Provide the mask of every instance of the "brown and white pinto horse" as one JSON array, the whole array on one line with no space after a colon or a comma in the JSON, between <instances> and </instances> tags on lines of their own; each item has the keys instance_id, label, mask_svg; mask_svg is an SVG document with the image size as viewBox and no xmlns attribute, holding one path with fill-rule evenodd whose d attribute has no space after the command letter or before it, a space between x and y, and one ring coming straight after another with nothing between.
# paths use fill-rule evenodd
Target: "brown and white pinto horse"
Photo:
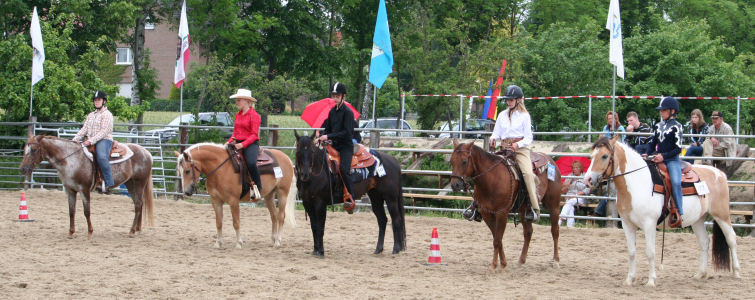
<instances>
[{"instance_id":1,"label":"brown and white pinto horse","mask_svg":"<svg viewBox=\"0 0 755 300\"><path fill-rule=\"evenodd\" d=\"M75 231L74 221L76 198L77 193L81 193L83 197L84 214L86 218L88 227L88 238L92 237L93 229L90 219L90 193L95 187L95 173L94 164L85 155L85 150L81 144L70 140L47 136L38 135L29 137L24 148L24 156L20 168L21 173L25 175L31 174L35 166L43 160L47 160L56 170L68 197L70 225L68 237L72 238ZM128 236L133 237L141 232L143 210L147 217L150 226L154 223L153 210L152 165L152 156L147 150L137 144L126 144L133 153L132 157L123 162L110 165L115 185L125 184L133 201L135 216Z\"/></svg>"},{"instance_id":2,"label":"brown and white pinto horse","mask_svg":"<svg viewBox=\"0 0 755 300\"><path fill-rule=\"evenodd\" d=\"M215 247L219 249L222 245L222 234L223 204L227 203L230 207L237 241L236 247L241 248L243 241L240 235L239 205L242 186L239 182L239 175L235 172L224 145L208 143L200 143L190 147L182 153L177 153L177 173L182 179L183 192L190 196L195 192L200 174L206 174L206 186L216 217L216 225L217 233ZM270 213L272 224L272 230L271 239L276 247L280 246L282 226L286 224L292 227L296 225L294 215L297 190L293 164L288 156L279 150L267 149L279 163L283 178L277 178L272 174L261 174L262 183L260 192ZM276 193L279 202L277 211L273 200ZM243 197L250 198L248 194Z\"/></svg>"},{"instance_id":3,"label":"brown and white pinto horse","mask_svg":"<svg viewBox=\"0 0 755 300\"><path fill-rule=\"evenodd\" d=\"M474 182L474 189L473 198L477 201L478 211L489 228L493 236L493 259L490 266L490 272L496 272L499 259L502 271L507 264L504 253L502 241L509 215L519 188L519 183L515 178L502 157L489 153L472 143L459 143L454 139L454 151L451 158L452 174L451 185L454 191L464 190L466 185L465 180L469 179ZM548 180L545 173L540 174L538 178L545 192L541 200L550 215L551 231L553 242L553 266L558 267L559 263L558 245L559 229L558 225L561 183L560 175L557 171L555 181ZM522 218L524 243L519 260L520 265L526 262L529 245L533 231L532 222ZM525 200L519 207L519 215L523 217L526 209L530 209L530 202ZM548 156L549 162L555 166L555 162Z\"/></svg>"},{"instance_id":4,"label":"brown and white pinto horse","mask_svg":"<svg viewBox=\"0 0 755 300\"><path fill-rule=\"evenodd\" d=\"M642 157L630 147L615 139L600 138L592 147L591 159L592 163L585 176L585 181L593 185L601 178L612 176L617 190L617 208L621 218L626 237L629 257L629 271L623 284L632 285L636 268L636 232L639 227L645 232L646 252L649 264L648 286L654 286L656 277L655 264L655 243L657 221L661 217L664 198L664 194L654 193L650 170ZM683 196L683 204L682 227L691 226L697 238L700 249L700 265L695 278L704 278L706 273L708 244L709 240L704 223L706 215L710 214L715 222L713 228L713 262L716 269L729 269L730 260L729 248L733 259L733 267L736 277L740 278L740 269L736 249L736 236L731 224L729 208L729 193L726 174L712 166L694 165L692 167L702 181L708 185L709 193L703 196Z\"/></svg>"}]
</instances>

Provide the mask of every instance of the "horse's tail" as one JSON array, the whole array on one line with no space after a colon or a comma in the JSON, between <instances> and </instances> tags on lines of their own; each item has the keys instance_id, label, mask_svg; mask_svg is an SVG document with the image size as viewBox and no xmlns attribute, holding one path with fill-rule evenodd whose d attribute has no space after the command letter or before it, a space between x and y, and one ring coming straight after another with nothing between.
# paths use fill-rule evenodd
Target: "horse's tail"
<instances>
[{"instance_id":1,"label":"horse's tail","mask_svg":"<svg viewBox=\"0 0 755 300\"><path fill-rule=\"evenodd\" d=\"M295 204L298 191L296 184L296 177L297 176L293 175L288 192L286 201L285 212L284 226L288 226L292 228L296 227L295 212L295 208L296 204Z\"/></svg>"},{"instance_id":2,"label":"horse's tail","mask_svg":"<svg viewBox=\"0 0 755 300\"><path fill-rule=\"evenodd\" d=\"M730 270L730 249L725 236L719 224L715 221L713 225L713 235L712 256L712 260L714 267L715 271L722 270Z\"/></svg>"},{"instance_id":3,"label":"horse's tail","mask_svg":"<svg viewBox=\"0 0 755 300\"><path fill-rule=\"evenodd\" d=\"M145 187L143 191L143 213L147 216L148 226L154 226L154 217L153 213L154 207L154 201L153 184L151 170L145 183Z\"/></svg>"}]
</instances>

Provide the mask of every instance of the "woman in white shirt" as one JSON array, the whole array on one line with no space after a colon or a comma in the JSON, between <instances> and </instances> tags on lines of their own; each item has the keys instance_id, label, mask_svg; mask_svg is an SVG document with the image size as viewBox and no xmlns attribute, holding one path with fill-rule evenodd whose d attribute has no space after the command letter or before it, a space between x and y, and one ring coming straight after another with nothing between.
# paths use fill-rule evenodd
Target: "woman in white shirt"
<instances>
[{"instance_id":1,"label":"woman in white shirt","mask_svg":"<svg viewBox=\"0 0 755 300\"><path fill-rule=\"evenodd\" d=\"M529 146L533 141L533 137L531 129L531 118L523 102L524 95L521 88L515 85L511 85L507 87L504 98L506 99L507 109L503 111L498 115L494 129L490 139L490 148L495 149L498 141L501 140L501 147L506 147L510 148L516 152L516 161L522 173L529 196L532 209L525 214L526 219L534 221L538 221L540 212L536 190L538 180L533 172Z\"/></svg>"},{"instance_id":2,"label":"woman in white shirt","mask_svg":"<svg viewBox=\"0 0 755 300\"><path fill-rule=\"evenodd\" d=\"M572 162L572 173L567 176L578 176L579 178L571 179L573 178L566 179L562 187L562 193L566 193L568 195L575 195L577 196L590 194L590 190L585 183L583 174L584 168L581 162L577 160ZM558 225L560 226L563 219L567 220L566 225L569 227L574 227L575 221L574 217L576 205L577 206L586 204L584 198L578 197L567 197L564 205L561 211Z\"/></svg>"}]
</instances>

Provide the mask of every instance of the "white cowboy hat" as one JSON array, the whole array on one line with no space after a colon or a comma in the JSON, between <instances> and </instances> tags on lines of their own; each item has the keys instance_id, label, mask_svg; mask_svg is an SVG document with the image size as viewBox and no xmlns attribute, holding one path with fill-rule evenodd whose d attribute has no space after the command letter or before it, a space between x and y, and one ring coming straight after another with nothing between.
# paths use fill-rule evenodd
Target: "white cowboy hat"
<instances>
[{"instance_id":1,"label":"white cowboy hat","mask_svg":"<svg viewBox=\"0 0 755 300\"><path fill-rule=\"evenodd\" d=\"M236 93L229 97L229 98L234 99L244 99L256 102L257 100L256 98L252 97L251 91L247 89L238 89Z\"/></svg>"}]
</instances>

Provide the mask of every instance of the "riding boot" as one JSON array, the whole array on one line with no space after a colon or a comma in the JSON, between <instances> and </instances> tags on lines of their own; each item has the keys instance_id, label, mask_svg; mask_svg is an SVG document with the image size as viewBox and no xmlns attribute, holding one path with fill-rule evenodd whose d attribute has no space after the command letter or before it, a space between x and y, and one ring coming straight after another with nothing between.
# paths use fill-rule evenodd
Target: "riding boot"
<instances>
[{"instance_id":1,"label":"riding boot","mask_svg":"<svg viewBox=\"0 0 755 300\"><path fill-rule=\"evenodd\" d=\"M477 204L475 200L463 213L463 217L469 221L473 221L481 222L482 218L480 213L479 213L477 209Z\"/></svg>"}]
</instances>

